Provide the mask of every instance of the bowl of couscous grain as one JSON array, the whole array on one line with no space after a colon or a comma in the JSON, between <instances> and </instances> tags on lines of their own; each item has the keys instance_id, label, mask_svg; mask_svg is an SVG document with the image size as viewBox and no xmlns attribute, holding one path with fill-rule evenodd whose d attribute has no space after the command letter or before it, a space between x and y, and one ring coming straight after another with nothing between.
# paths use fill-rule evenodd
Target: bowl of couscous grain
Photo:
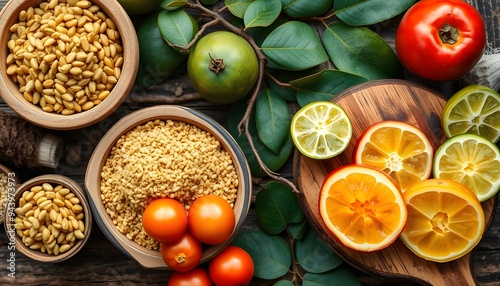
<instances>
[{"instance_id":1,"label":"bowl of couscous grain","mask_svg":"<svg viewBox=\"0 0 500 286\"><path fill-rule=\"evenodd\" d=\"M18 114L32 123L49 129L62 130L69 130L81 128L91 125L105 118L115 111L126 98L132 88L137 73L139 57L138 41L132 21L118 1L88 0L10 0L0 12L0 94L5 102Z\"/></svg>"},{"instance_id":2,"label":"bowl of couscous grain","mask_svg":"<svg viewBox=\"0 0 500 286\"><path fill-rule=\"evenodd\" d=\"M85 177L85 185L97 224L109 240L125 254L147 268L168 268L162 258L159 250L160 244L146 234L142 225L142 214L149 203L157 199L166 197L176 199L184 205L187 211L190 205L196 198L210 194L216 194L226 199L233 209L236 223L231 237L223 243L204 247L200 264L207 261L228 246L242 226L250 206L252 186L250 170L243 153L236 142L226 130L214 120L202 113L186 107L169 105L161 105L141 109L126 116L114 124L97 145L88 164Z\"/></svg>"}]
</instances>

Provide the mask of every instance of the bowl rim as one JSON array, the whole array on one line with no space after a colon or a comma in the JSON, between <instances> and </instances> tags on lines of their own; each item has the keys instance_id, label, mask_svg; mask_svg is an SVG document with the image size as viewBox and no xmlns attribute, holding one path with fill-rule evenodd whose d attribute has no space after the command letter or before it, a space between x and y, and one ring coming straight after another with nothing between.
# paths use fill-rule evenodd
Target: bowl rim
<instances>
[{"instance_id":1,"label":"bowl rim","mask_svg":"<svg viewBox=\"0 0 500 286\"><path fill-rule=\"evenodd\" d=\"M0 164L0 173L2 173L6 175L8 179L13 178L15 184L14 189L15 189L20 185L21 181L14 171L7 166L1 163ZM0 209L2 217L0 217L0 224L4 223L6 216L8 201L7 200L6 204L3 209ZM8 187L7 192L7 197L11 196L10 189L10 187ZM9 174L14 174L14 176L10 176Z\"/></svg>"},{"instance_id":2,"label":"bowl rim","mask_svg":"<svg viewBox=\"0 0 500 286\"><path fill-rule=\"evenodd\" d=\"M63 185L68 188L79 198L85 214L85 223L84 238L76 242L67 252L57 255L52 255L36 250L32 250L25 246L16 232L13 223L4 223L5 230L10 241L15 240L15 248L28 257L34 260L51 263L58 263L66 260L72 257L82 249L90 238L92 227L92 218L93 216L85 193L80 185L70 178L59 174L43 174L35 177L23 183L17 187L14 196L16 206L18 205L18 201L24 191L25 191L33 186L46 182ZM8 212L11 210L5 209L5 215L7 218Z\"/></svg>"},{"instance_id":3,"label":"bowl rim","mask_svg":"<svg viewBox=\"0 0 500 286\"><path fill-rule=\"evenodd\" d=\"M212 246L204 250L200 263L205 262L218 253L231 243L237 233L241 228L250 209L252 185L250 169L245 156L238 144L225 128L210 117L191 108L177 105L158 105L140 109L125 116L115 123L100 140L90 158L85 175L85 186L91 207L94 213L94 219L101 230L111 243L127 256L135 260L145 268L169 269L165 264L158 251L148 249L127 238L123 233L119 232L106 212L100 213L104 208L101 198L100 184L102 167L109 156L110 151L120 137L137 126L153 120L179 120L196 126L210 133L218 139L231 156L237 167L237 173L240 168L238 189L241 189L244 195L237 198L234 211L240 214L230 239L221 244ZM209 129L202 125L208 125L214 129Z\"/></svg>"},{"instance_id":4,"label":"bowl rim","mask_svg":"<svg viewBox=\"0 0 500 286\"><path fill-rule=\"evenodd\" d=\"M18 90L18 84L14 82L6 72L6 63L4 59L0 59L0 95L5 102L10 107L23 118L32 123L48 129L59 130L70 130L77 129L89 126L102 120L114 112L125 101L133 87L139 64L139 46L137 37L134 26L130 18L118 1L88 0L92 3L97 5L105 12L108 17L112 18L120 34L124 60L120 77L115 85L106 99L96 106L86 111L69 115L65 115L45 112L37 105L32 104L26 101L23 96ZM7 29L17 20L15 20L20 11L28 7L37 5L44 0L29 1L17 0L9 0L0 12L0 24L2 36L0 40L0 55L3 50L7 56L8 51L6 46L9 38L10 31Z\"/></svg>"}]
</instances>

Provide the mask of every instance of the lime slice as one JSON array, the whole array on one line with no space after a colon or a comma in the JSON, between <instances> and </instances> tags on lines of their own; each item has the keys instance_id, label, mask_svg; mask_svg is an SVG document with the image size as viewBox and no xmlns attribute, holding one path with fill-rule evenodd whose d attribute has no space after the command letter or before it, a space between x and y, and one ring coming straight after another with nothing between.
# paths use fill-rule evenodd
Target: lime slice
<instances>
[{"instance_id":1,"label":"lime slice","mask_svg":"<svg viewBox=\"0 0 500 286\"><path fill-rule=\"evenodd\" d=\"M444 106L442 119L442 123L445 134L449 138L457 135L466 133L479 135L495 143L500 140L500 95L493 90L485 86L475 85L471 85L460 90L453 95Z\"/></svg>"},{"instance_id":2,"label":"lime slice","mask_svg":"<svg viewBox=\"0 0 500 286\"><path fill-rule=\"evenodd\" d=\"M291 124L291 135L294 143L298 150L304 155L310 158L317 159L326 159L331 158L339 154L346 149L352 137L352 126L349 118L341 106L335 103L327 101L317 101L309 104L303 107L293 116Z\"/></svg>"},{"instance_id":3,"label":"lime slice","mask_svg":"<svg viewBox=\"0 0 500 286\"><path fill-rule=\"evenodd\" d=\"M434 157L433 168L434 178L450 179L460 183L472 190L481 202L486 200L495 195L500 190L500 151L498 147L490 141L480 136L473 134L465 134L452 137L445 141L438 149Z\"/></svg>"}]
</instances>

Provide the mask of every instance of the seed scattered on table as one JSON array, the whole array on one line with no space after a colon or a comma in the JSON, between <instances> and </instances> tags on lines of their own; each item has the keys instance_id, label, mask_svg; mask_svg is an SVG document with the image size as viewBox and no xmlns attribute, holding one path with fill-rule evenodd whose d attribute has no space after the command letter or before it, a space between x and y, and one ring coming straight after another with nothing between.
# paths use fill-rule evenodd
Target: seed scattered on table
<instances>
[{"instance_id":1,"label":"seed scattered on table","mask_svg":"<svg viewBox=\"0 0 500 286\"><path fill-rule=\"evenodd\" d=\"M23 193L18 203L18 207L14 209L16 216L14 220L14 225L17 235L22 238L22 242L31 249L54 255L66 252L79 240L83 239L85 230L84 213L79 199L67 188L62 185L54 186L48 182L35 186ZM73 208L68 208L68 204L72 204Z\"/></svg>"},{"instance_id":2,"label":"seed scattered on table","mask_svg":"<svg viewBox=\"0 0 500 286\"><path fill-rule=\"evenodd\" d=\"M67 115L88 110L101 103L109 94L118 80L121 73L123 59L121 38L114 22L97 6L88 1L68 0L51 0L47 2L43 2L37 7L31 7L19 13L18 22L10 27L11 35L7 45L10 52L6 59L7 68L6 72L13 80L19 84L19 90L27 101L40 106L45 112L54 112Z\"/></svg>"},{"instance_id":3,"label":"seed scattered on table","mask_svg":"<svg viewBox=\"0 0 500 286\"><path fill-rule=\"evenodd\" d=\"M222 148L220 142L211 134L195 126L183 122L171 120L155 120L136 127L120 137L112 148L101 172L101 197L107 212L120 232L124 234L131 240L149 249L159 249L159 243L147 236L142 226L142 214L147 205L155 199L167 197L179 200L187 209L195 199L201 196L211 194L219 195L225 199L234 207L238 185L238 178L230 154Z\"/></svg>"}]
</instances>

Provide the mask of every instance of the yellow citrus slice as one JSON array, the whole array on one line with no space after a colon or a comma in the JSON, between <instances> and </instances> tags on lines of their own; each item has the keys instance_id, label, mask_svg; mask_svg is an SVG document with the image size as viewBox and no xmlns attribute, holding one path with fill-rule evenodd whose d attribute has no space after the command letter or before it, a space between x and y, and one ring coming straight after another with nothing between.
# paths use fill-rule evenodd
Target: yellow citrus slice
<instances>
[{"instance_id":1,"label":"yellow citrus slice","mask_svg":"<svg viewBox=\"0 0 500 286\"><path fill-rule=\"evenodd\" d=\"M472 134L464 134L455 136L445 141L438 149L434 157L433 172L435 178L440 178L449 179L463 184L476 194L477 198L482 202L494 196L500 190L500 151L498 147L490 141L480 136Z\"/></svg>"},{"instance_id":2,"label":"yellow citrus slice","mask_svg":"<svg viewBox=\"0 0 500 286\"><path fill-rule=\"evenodd\" d=\"M500 95L493 90L485 86L475 85L471 85L460 90L453 95L447 102L444 107L442 117L442 125L445 133L448 138L464 133L479 135L495 143L500 140Z\"/></svg>"},{"instance_id":3,"label":"yellow citrus slice","mask_svg":"<svg viewBox=\"0 0 500 286\"><path fill-rule=\"evenodd\" d=\"M436 262L446 262L459 258L467 253L478 244L485 229L485 219L484 212L478 199L468 188L459 183L444 179L429 179L418 183L409 188L403 195L408 211L407 223L400 236L405 245L413 252L424 259Z\"/></svg>"},{"instance_id":4,"label":"yellow citrus slice","mask_svg":"<svg viewBox=\"0 0 500 286\"><path fill-rule=\"evenodd\" d=\"M291 135L294 143L298 150L304 155L310 158L317 159L326 159L331 158L344 151L350 142L352 135L352 126L349 118L341 106L335 103L326 101L318 101L306 105L296 112L291 121Z\"/></svg>"},{"instance_id":5,"label":"yellow citrus slice","mask_svg":"<svg viewBox=\"0 0 500 286\"><path fill-rule=\"evenodd\" d=\"M407 217L407 210L400 189L392 179L385 173L370 166L356 165L352 164L338 168L326 177L321 188L319 198L319 209L321 218L333 235L349 248L365 252L380 250L392 244L399 236L405 224Z\"/></svg>"},{"instance_id":6,"label":"yellow citrus slice","mask_svg":"<svg viewBox=\"0 0 500 286\"><path fill-rule=\"evenodd\" d=\"M365 164L373 166L389 174L399 185L403 192L415 183L429 178L432 171L433 148L425 134L419 129L405 122L388 120L376 123L366 129L357 141L354 152L354 161L358 164Z\"/></svg>"}]
</instances>

